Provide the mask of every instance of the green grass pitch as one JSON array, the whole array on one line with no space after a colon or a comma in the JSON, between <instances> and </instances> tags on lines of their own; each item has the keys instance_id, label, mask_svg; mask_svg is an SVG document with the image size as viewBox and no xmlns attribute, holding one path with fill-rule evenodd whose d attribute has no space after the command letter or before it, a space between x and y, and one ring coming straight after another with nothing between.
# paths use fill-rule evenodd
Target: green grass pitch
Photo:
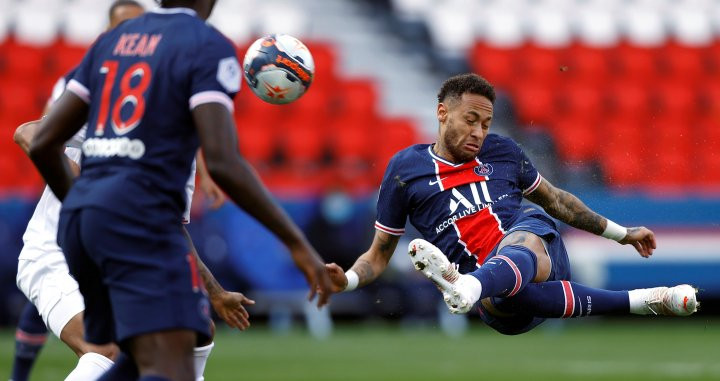
<instances>
[{"instance_id":1,"label":"green grass pitch","mask_svg":"<svg viewBox=\"0 0 720 381\"><path fill-rule=\"evenodd\" d=\"M274 335L261 325L243 333L220 329L216 338L216 346L209 360L205 375L207 381L236 380L320 381L439 380L634 380L720 380L720 321L697 316L689 319L640 318L618 321L592 318L545 325L527 334L513 337L503 336L478 323L473 323L467 334L459 338L447 337L435 326L407 327L400 324L344 324L337 326L333 335L324 341L315 340L299 329L285 335ZM51 339L43 351L33 374L33 381L61 380L75 364L74 356L56 339ZM14 347L11 330L0 331L0 379L7 379Z\"/></svg>"}]
</instances>

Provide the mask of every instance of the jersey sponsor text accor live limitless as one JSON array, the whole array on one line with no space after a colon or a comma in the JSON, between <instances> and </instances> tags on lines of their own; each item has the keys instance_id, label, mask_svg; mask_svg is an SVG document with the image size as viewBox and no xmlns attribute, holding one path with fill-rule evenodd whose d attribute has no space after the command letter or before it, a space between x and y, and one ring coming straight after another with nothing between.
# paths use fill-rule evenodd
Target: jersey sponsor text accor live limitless
<instances>
[{"instance_id":1,"label":"jersey sponsor text accor live limitless","mask_svg":"<svg viewBox=\"0 0 720 381\"><path fill-rule=\"evenodd\" d=\"M377 207L376 229L395 235L403 235L406 218L429 241L441 249L451 261L460 265L461 272L470 271L483 261L520 216L522 197L535 190L540 184L541 176L521 149L512 139L494 134L489 134L484 141L480 152L474 160L460 164L451 163L435 154L432 145L426 144L415 145L397 153L388 164L381 186Z\"/></svg>"}]
</instances>

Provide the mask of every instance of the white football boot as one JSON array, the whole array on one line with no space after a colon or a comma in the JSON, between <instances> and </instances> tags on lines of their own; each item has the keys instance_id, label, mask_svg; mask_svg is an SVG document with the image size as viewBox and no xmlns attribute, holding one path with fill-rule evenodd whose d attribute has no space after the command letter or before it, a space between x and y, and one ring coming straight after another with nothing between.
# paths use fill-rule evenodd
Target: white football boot
<instances>
[{"instance_id":1,"label":"white football boot","mask_svg":"<svg viewBox=\"0 0 720 381\"><path fill-rule=\"evenodd\" d=\"M457 265L450 262L440 249L425 240L419 239L412 240L408 247L409 255L414 267L434 283L441 292L445 301L451 313L467 313L479 299L481 292L481 284L476 278L470 275L463 275L458 272Z\"/></svg>"},{"instance_id":2,"label":"white football boot","mask_svg":"<svg viewBox=\"0 0 720 381\"><path fill-rule=\"evenodd\" d=\"M672 287L659 287L629 291L639 297L643 298L644 305L638 310L632 312L644 314L664 315L671 316L688 316L696 312L699 305L696 297L697 289L687 284L683 284Z\"/></svg>"}]
</instances>

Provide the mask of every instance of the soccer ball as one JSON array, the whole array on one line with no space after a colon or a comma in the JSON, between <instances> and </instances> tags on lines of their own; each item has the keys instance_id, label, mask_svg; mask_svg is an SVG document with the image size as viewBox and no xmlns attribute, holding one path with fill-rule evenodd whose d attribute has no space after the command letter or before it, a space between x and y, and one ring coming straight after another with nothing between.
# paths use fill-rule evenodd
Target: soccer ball
<instances>
[{"instance_id":1,"label":"soccer ball","mask_svg":"<svg viewBox=\"0 0 720 381\"><path fill-rule=\"evenodd\" d=\"M283 34L275 34L260 38L253 43L246 52L243 62L244 77L254 94L264 101L274 104L284 104L292 102L301 97L308 89L313 79L315 66L311 53L301 41L291 36Z\"/></svg>"}]
</instances>

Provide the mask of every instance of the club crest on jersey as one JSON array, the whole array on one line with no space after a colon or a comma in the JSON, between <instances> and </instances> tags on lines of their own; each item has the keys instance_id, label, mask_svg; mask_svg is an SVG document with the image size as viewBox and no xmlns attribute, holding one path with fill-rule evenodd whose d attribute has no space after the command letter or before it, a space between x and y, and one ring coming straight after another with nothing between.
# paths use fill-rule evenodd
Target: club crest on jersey
<instances>
[{"instance_id":1,"label":"club crest on jersey","mask_svg":"<svg viewBox=\"0 0 720 381\"><path fill-rule=\"evenodd\" d=\"M485 164L481 163L481 164L473 168L474 173L479 176L488 176L493 173L493 167L489 164Z\"/></svg>"}]
</instances>

